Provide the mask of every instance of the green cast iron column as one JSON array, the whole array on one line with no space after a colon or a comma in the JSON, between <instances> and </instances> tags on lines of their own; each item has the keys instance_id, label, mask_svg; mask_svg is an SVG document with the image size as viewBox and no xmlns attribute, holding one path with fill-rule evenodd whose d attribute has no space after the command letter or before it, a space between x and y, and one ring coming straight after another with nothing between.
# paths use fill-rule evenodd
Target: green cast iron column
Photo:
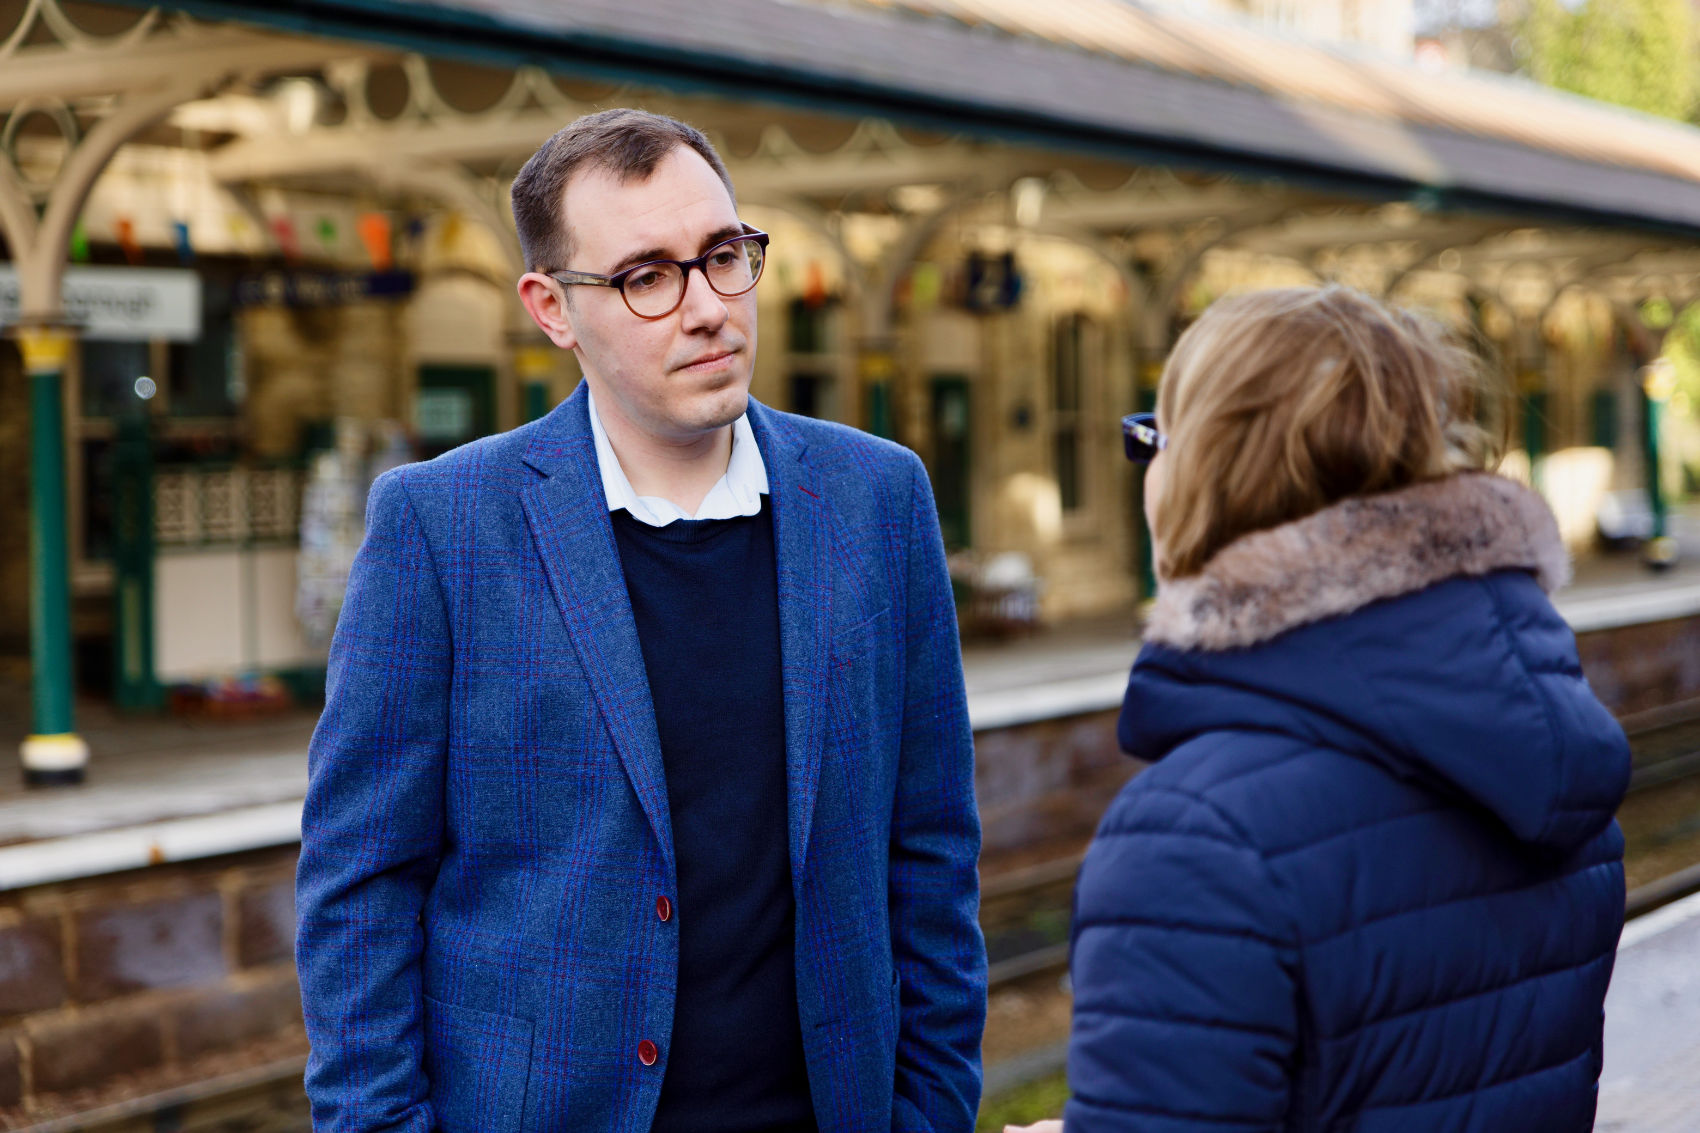
<instances>
[{"instance_id":1,"label":"green cast iron column","mask_svg":"<svg viewBox=\"0 0 1700 1133\"><path fill-rule=\"evenodd\" d=\"M865 346L859 355L858 367L865 398L865 428L867 432L884 439L895 439L897 432L892 396L896 367L896 362L889 348L881 344Z\"/></svg>"},{"instance_id":2,"label":"green cast iron column","mask_svg":"<svg viewBox=\"0 0 1700 1133\"><path fill-rule=\"evenodd\" d=\"M114 609L114 701L122 710L149 711L162 707L163 693L154 671L154 569L155 565L153 443L146 400L138 398L120 419L112 455L113 562L115 570Z\"/></svg>"},{"instance_id":3,"label":"green cast iron column","mask_svg":"<svg viewBox=\"0 0 1700 1133\"><path fill-rule=\"evenodd\" d=\"M58 326L21 327L19 340L31 387L31 468L30 479L31 631L34 732L24 740L21 751L25 781L32 785L81 783L88 760L88 745L74 732L64 434L62 375L72 342L70 331Z\"/></svg>"},{"instance_id":4,"label":"green cast iron column","mask_svg":"<svg viewBox=\"0 0 1700 1133\"><path fill-rule=\"evenodd\" d=\"M557 352L551 347L532 344L519 347L515 352L515 370L521 381L521 423L528 423L542 418L552 409L550 380L556 368Z\"/></svg>"},{"instance_id":5,"label":"green cast iron column","mask_svg":"<svg viewBox=\"0 0 1700 1133\"><path fill-rule=\"evenodd\" d=\"M523 387L522 410L523 423L528 423L546 416L550 409L548 386L541 382L526 382Z\"/></svg>"},{"instance_id":6,"label":"green cast iron column","mask_svg":"<svg viewBox=\"0 0 1700 1133\"><path fill-rule=\"evenodd\" d=\"M1661 357L1647 367L1643 380L1644 428L1643 442L1646 486L1652 521L1651 535L1643 550L1643 561L1652 570L1664 570L1675 564L1677 553L1676 542L1667 533L1667 506L1662 489L1660 465L1660 434L1663 405L1675 391L1676 378L1674 366L1667 358Z\"/></svg>"}]
</instances>

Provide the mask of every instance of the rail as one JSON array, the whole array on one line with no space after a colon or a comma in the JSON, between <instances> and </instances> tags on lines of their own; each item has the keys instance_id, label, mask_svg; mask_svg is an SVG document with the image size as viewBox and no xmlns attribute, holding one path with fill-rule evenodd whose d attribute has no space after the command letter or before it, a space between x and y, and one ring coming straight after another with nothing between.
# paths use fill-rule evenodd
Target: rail
<instances>
[{"instance_id":1,"label":"rail","mask_svg":"<svg viewBox=\"0 0 1700 1133\"><path fill-rule=\"evenodd\" d=\"M157 1130L206 1129L209 1125L190 1116L200 1109L215 1109L220 1113L238 1114L229 1126L250 1133L269 1133L293 1128L297 1125L286 1116L271 1124L255 1120L244 1103L263 1105L281 1091L300 1086L307 1059L303 1054L275 1061L26 1126L15 1133L127 1133L146 1128Z\"/></svg>"}]
</instances>

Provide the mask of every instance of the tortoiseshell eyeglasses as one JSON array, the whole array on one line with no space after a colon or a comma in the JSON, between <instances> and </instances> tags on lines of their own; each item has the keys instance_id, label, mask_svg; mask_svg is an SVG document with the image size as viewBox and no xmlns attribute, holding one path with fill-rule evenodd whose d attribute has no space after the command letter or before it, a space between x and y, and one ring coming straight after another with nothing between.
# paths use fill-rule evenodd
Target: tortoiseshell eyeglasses
<instances>
[{"instance_id":1,"label":"tortoiseshell eyeglasses","mask_svg":"<svg viewBox=\"0 0 1700 1133\"><path fill-rule=\"evenodd\" d=\"M719 242L699 256L686 261L656 260L643 262L610 275L564 270L544 273L563 284L610 287L618 289L631 312L641 319L656 320L669 316L684 302L690 270L699 270L711 288L722 297L736 297L753 289L761 277L770 235L745 225L744 233Z\"/></svg>"}]
</instances>

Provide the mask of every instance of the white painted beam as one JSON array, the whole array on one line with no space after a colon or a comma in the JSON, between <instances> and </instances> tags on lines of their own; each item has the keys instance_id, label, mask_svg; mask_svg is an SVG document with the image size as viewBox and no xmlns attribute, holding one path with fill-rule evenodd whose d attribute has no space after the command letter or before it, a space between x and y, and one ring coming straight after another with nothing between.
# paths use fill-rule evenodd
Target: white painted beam
<instances>
[{"instance_id":1,"label":"white painted beam","mask_svg":"<svg viewBox=\"0 0 1700 1133\"><path fill-rule=\"evenodd\" d=\"M236 28L199 28L188 32L160 33L122 50L45 46L20 49L0 66L0 108L31 98L71 100L159 88L163 83L203 77L210 87L231 75L276 73L316 67L332 60L381 53L349 44L264 34Z\"/></svg>"},{"instance_id":2,"label":"white painted beam","mask_svg":"<svg viewBox=\"0 0 1700 1133\"><path fill-rule=\"evenodd\" d=\"M1267 202L1271 198L1267 190L1221 186L1184 195L1155 195L1138 191L1114 192L1087 195L1061 194L1046 199L1044 210L1045 220L1075 227L1104 230L1114 230L1182 224L1215 216L1227 216ZM1296 209L1300 195L1293 194Z\"/></svg>"},{"instance_id":3,"label":"white painted beam","mask_svg":"<svg viewBox=\"0 0 1700 1133\"><path fill-rule=\"evenodd\" d=\"M95 181L117 148L138 132L167 115L173 107L193 96L199 81L181 79L174 85L130 95L113 113L100 120L72 152L53 185L32 246L19 251L21 321L57 322L63 314L61 284L72 228Z\"/></svg>"},{"instance_id":4,"label":"white painted beam","mask_svg":"<svg viewBox=\"0 0 1700 1133\"><path fill-rule=\"evenodd\" d=\"M554 115L528 114L496 122L474 118L440 123L318 129L303 135L258 135L230 143L209 157L209 171L216 180L226 183L259 182L313 176L366 168L376 154L394 160L428 160L486 162L530 154L563 123Z\"/></svg>"},{"instance_id":5,"label":"white painted beam","mask_svg":"<svg viewBox=\"0 0 1700 1133\"><path fill-rule=\"evenodd\" d=\"M258 135L231 143L213 155L208 166L213 176L223 183L283 180L365 167L376 153L395 159L484 162L527 157L565 122L557 112L534 112L491 119L472 115L456 120L320 129L297 137ZM820 155L794 161L728 160L740 192L771 197L839 196L854 191L880 190L898 185L995 179L1011 180L1025 169L1014 157L960 147L941 154L936 148L908 153L852 153Z\"/></svg>"}]
</instances>

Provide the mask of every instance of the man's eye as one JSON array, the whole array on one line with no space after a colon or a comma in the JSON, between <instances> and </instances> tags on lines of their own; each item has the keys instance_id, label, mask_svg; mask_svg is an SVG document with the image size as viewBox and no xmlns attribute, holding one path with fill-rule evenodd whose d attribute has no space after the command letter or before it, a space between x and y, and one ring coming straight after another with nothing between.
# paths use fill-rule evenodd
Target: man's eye
<instances>
[{"instance_id":1,"label":"man's eye","mask_svg":"<svg viewBox=\"0 0 1700 1133\"><path fill-rule=\"evenodd\" d=\"M712 254L710 258L710 265L717 268L723 268L731 266L738 257L738 253L730 249L724 249Z\"/></svg>"},{"instance_id":2,"label":"man's eye","mask_svg":"<svg viewBox=\"0 0 1700 1133\"><path fill-rule=\"evenodd\" d=\"M661 273L655 270L647 270L627 277L626 283L627 289L643 290L652 289L660 283Z\"/></svg>"}]
</instances>

